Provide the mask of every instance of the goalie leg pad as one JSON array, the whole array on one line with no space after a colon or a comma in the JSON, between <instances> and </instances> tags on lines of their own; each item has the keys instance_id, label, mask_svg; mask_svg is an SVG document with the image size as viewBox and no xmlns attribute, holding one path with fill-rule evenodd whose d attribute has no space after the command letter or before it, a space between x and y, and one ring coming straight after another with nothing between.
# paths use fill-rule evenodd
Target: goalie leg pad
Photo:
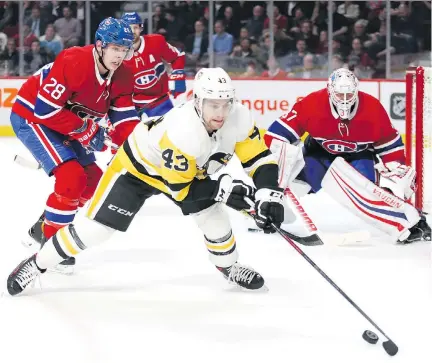
<instances>
[{"instance_id":1,"label":"goalie leg pad","mask_svg":"<svg viewBox=\"0 0 432 363\"><path fill-rule=\"evenodd\" d=\"M414 207L374 184L346 162L343 158L339 157L334 161L323 179L322 185L325 191L341 204L368 223L388 234L396 240L403 240L410 234L409 229L417 223L420 219L419 213Z\"/></svg>"},{"instance_id":2,"label":"goalie leg pad","mask_svg":"<svg viewBox=\"0 0 432 363\"><path fill-rule=\"evenodd\" d=\"M236 247L236 242L231 227L228 214L220 203L217 203L204 210L196 214L192 214L198 226L204 234L205 239L205 243L209 253L209 258L212 263L219 267L228 267L234 264L238 258L238 253Z\"/></svg>"}]
</instances>

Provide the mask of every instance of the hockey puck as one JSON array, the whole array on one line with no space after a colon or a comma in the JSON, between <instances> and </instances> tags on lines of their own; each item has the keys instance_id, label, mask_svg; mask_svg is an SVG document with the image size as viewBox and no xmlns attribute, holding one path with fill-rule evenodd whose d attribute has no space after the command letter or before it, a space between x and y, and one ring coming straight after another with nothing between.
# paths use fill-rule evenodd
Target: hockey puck
<instances>
[{"instance_id":1,"label":"hockey puck","mask_svg":"<svg viewBox=\"0 0 432 363\"><path fill-rule=\"evenodd\" d=\"M379 338L375 333L369 330L365 330L362 336L364 340L371 344L375 344L378 342Z\"/></svg>"}]
</instances>

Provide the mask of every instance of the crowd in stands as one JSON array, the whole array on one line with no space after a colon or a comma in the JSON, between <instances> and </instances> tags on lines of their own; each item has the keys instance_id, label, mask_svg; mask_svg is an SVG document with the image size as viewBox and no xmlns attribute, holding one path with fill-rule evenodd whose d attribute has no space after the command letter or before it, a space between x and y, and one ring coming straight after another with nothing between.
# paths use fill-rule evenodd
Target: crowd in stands
<instances>
[{"instance_id":1,"label":"crowd in stands","mask_svg":"<svg viewBox=\"0 0 432 363\"><path fill-rule=\"evenodd\" d=\"M360 78L385 76L386 39L387 35L386 12L386 1L335 1L331 10L328 1L275 1L272 15L268 3L259 1L214 1L214 25L212 43L215 64L224 68L241 77L259 76L279 79L294 78L325 78L332 69L344 66L354 70ZM85 9L84 1L24 1L24 74L30 74L45 64L52 61L61 50L71 46L84 44ZM163 35L169 43L185 51L187 59L186 68L188 75L193 75L198 68L209 65L209 3L204 1L153 1L153 9L148 9L145 1L142 5L142 14L145 19L150 10L152 14L151 32ZM417 55L430 50L431 36L431 1L391 1L391 25L390 51L394 60L396 55L410 55L401 61L402 68ZM5 63L2 75L17 75L19 58L17 50L20 45L18 33L18 2L0 2L0 63ZM91 35L102 18L109 16L119 16L125 7L125 2L105 2L91 1ZM328 32L329 10L333 17L332 59L328 60ZM270 15L273 19L274 44L270 32ZM146 33L149 25L145 20L144 33ZM270 56L272 46L274 50L274 57Z\"/></svg>"}]
</instances>

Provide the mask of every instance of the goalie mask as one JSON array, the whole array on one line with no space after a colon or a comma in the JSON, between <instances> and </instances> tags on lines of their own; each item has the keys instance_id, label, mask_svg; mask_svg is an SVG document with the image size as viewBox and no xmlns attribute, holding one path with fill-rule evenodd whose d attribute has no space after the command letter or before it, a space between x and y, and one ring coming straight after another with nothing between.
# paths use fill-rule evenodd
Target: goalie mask
<instances>
[{"instance_id":1,"label":"goalie mask","mask_svg":"<svg viewBox=\"0 0 432 363\"><path fill-rule=\"evenodd\" d=\"M341 119L350 119L354 117L356 105L358 101L358 80L352 72L345 68L341 68L336 70L330 75L327 86L330 101L337 113Z\"/></svg>"},{"instance_id":2,"label":"goalie mask","mask_svg":"<svg viewBox=\"0 0 432 363\"><path fill-rule=\"evenodd\" d=\"M235 90L230 77L222 68L202 68L195 77L193 89L195 108L198 115L206 127L210 131L214 131L222 127L226 119L231 112L234 101Z\"/></svg>"}]
</instances>

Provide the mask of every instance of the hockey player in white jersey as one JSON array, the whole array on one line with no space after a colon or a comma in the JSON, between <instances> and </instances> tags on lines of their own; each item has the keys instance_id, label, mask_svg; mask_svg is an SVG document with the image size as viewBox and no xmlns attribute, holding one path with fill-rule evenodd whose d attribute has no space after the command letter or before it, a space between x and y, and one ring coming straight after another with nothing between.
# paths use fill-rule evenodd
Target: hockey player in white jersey
<instances>
[{"instance_id":1,"label":"hockey player in white jersey","mask_svg":"<svg viewBox=\"0 0 432 363\"><path fill-rule=\"evenodd\" d=\"M221 68L201 69L194 78L194 99L158 118L148 119L138 125L111 161L100 182L88 209L86 218L59 230L43 247L38 253L21 262L8 278L7 287L11 295L18 295L41 273L62 261L106 240L116 231L126 231L134 217L150 196L163 193L179 205L184 215L192 215L203 233L210 260L226 279L248 289L259 289L265 284L262 276L252 269L238 263L238 254L235 240L224 204L238 210L251 209L246 197L254 201L255 217L256 224L266 232L273 232L270 221L280 226L284 218L283 192L278 186L278 166L274 156L265 145L248 109L235 101L234 87L228 74ZM227 164L235 152L246 173L253 178L254 188L223 173L216 181L209 177Z\"/></svg>"}]
</instances>

